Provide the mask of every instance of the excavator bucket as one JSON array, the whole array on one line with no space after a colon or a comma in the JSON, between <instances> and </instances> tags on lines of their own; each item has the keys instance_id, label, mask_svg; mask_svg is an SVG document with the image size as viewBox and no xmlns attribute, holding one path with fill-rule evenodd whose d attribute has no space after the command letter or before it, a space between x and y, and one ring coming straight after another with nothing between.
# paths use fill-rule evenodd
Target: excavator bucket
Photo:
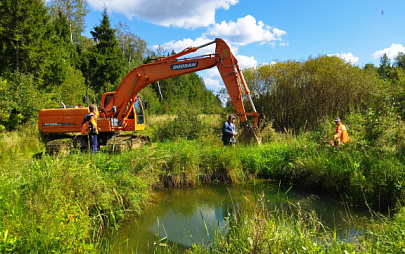
<instances>
[{"instance_id":1,"label":"excavator bucket","mask_svg":"<svg viewBox=\"0 0 405 254\"><path fill-rule=\"evenodd\" d=\"M261 142L258 136L258 132L257 127L247 126L245 126L238 140L242 143L247 144L260 144Z\"/></svg>"}]
</instances>

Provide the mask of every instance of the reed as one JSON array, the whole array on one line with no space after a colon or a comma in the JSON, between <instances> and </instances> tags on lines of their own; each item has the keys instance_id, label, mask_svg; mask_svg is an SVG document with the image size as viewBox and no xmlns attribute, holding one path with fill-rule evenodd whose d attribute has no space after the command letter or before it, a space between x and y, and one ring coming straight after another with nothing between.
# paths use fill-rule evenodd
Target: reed
<instances>
[{"instance_id":1,"label":"reed","mask_svg":"<svg viewBox=\"0 0 405 254\"><path fill-rule=\"evenodd\" d=\"M232 214L232 218L228 218L229 224L229 234L224 234L219 231L209 249L201 245L192 247L187 253L347 253L351 253L355 251L361 243L356 243L350 242L345 239L340 240L336 238L336 232L333 230L325 229L313 212L304 212L299 207L295 207L289 212L278 206L275 210L268 210L264 204L260 204L265 200L259 200L259 201L244 207L240 210Z\"/></svg>"}]
</instances>

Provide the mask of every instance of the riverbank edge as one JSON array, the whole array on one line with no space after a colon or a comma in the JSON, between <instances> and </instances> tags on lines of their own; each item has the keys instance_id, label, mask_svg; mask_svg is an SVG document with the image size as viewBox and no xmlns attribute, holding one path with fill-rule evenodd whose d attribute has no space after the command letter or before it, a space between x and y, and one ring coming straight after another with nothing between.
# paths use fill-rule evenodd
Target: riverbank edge
<instances>
[{"instance_id":1,"label":"riverbank edge","mask_svg":"<svg viewBox=\"0 0 405 254\"><path fill-rule=\"evenodd\" d=\"M235 149L209 145L199 141L183 141L176 143L155 144L138 150L115 155L100 153L90 157L84 153L72 153L66 157L43 155L22 168L18 168L19 162L10 163L7 174L1 174L6 183L2 188L2 201L4 205L2 211L2 235L4 240L1 244L14 251L32 250L45 251L54 250L72 252L97 252L108 250L108 242L101 238L100 232L109 227L118 227L128 214L141 212L150 200L150 191L154 188L190 186L215 182L239 182L256 177L277 180L281 179L283 185L302 182L306 188L321 189L329 186L329 190L338 190L345 194L348 200L354 201L359 198L369 197L364 186L373 186L374 181L368 182L364 172L366 160L361 161L361 154L353 154L353 148L345 147L338 150L314 144L283 144L275 143L258 146L237 147ZM13 212L12 204L17 207ZM399 173L390 177L399 177ZM58 230L54 229L55 225L59 226Z\"/></svg>"}]
</instances>

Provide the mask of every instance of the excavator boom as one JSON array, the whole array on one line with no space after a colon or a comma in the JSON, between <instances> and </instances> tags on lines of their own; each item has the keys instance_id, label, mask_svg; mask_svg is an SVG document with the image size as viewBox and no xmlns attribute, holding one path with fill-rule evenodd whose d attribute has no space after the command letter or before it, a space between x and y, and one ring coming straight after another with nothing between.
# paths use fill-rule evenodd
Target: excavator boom
<instances>
[{"instance_id":1,"label":"excavator boom","mask_svg":"<svg viewBox=\"0 0 405 254\"><path fill-rule=\"evenodd\" d=\"M231 100L234 105L240 119L244 126L248 126L247 116L254 117L254 127L257 127L258 119L258 114L250 96L250 91L247 86L244 78L237 61L230 50L229 46L221 39L218 38L213 41L198 47L191 47L171 56L159 58L153 63L142 65L134 69L126 75L114 94L114 99L104 104L104 116L116 118L120 121L125 118L125 114L128 103L135 100L140 91L148 85L157 81L190 73L211 68L216 65L228 92ZM178 58L196 51L211 44L216 44L215 54L211 54L187 58ZM253 112L247 113L244 106L242 97L243 89L253 109Z\"/></svg>"}]
</instances>

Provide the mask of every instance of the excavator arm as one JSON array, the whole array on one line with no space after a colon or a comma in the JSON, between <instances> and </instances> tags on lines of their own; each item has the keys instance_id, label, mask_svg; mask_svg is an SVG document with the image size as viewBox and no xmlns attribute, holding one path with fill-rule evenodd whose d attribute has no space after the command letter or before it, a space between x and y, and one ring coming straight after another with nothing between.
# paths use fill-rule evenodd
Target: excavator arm
<instances>
[{"instance_id":1,"label":"excavator arm","mask_svg":"<svg viewBox=\"0 0 405 254\"><path fill-rule=\"evenodd\" d=\"M228 45L222 39L216 39L211 42L198 47L191 47L169 57L162 57L149 64L142 65L129 72L115 91L106 93L102 96L100 107L100 118L96 121L101 130L98 137L102 144L106 144L110 151L120 151L130 147L135 147L147 141L145 137L130 135L115 135L121 131L132 131L143 130L145 126L142 104L138 97L139 92L149 84L165 79L215 67L217 67L239 117L245 128L238 140L245 142L259 142L257 135L258 114L251 99L249 90L239 66ZM80 132L83 117L89 112L89 108L80 106L69 107L65 106L61 108L47 109L40 110L38 124L40 133L52 133L56 134ZM77 135L73 138L61 138L51 139L47 144L46 149L48 153L59 152L72 147L85 147L83 135ZM215 53L193 57L181 58L211 44L216 44ZM254 112L247 113L242 100L243 91L247 96ZM254 117L254 126L249 126L247 117Z\"/></svg>"},{"instance_id":2,"label":"excavator arm","mask_svg":"<svg viewBox=\"0 0 405 254\"><path fill-rule=\"evenodd\" d=\"M150 84L161 80L215 67L216 65L240 119L244 126L248 126L247 116L254 117L254 127L257 127L258 121L258 115L250 95L250 91L247 86L244 78L237 61L230 50L229 46L221 39L218 38L213 41L198 47L191 47L171 56L159 58L153 63L142 65L134 69L126 75L108 103L105 104L102 116L116 118L120 121L125 120L127 112L128 105L132 105L137 99L139 92L144 88ZM179 58L196 51L211 44L216 44L216 49L214 54L185 58ZM247 113L245 110L242 97L243 91L247 96L254 112ZM102 102L106 99L103 97Z\"/></svg>"}]
</instances>

